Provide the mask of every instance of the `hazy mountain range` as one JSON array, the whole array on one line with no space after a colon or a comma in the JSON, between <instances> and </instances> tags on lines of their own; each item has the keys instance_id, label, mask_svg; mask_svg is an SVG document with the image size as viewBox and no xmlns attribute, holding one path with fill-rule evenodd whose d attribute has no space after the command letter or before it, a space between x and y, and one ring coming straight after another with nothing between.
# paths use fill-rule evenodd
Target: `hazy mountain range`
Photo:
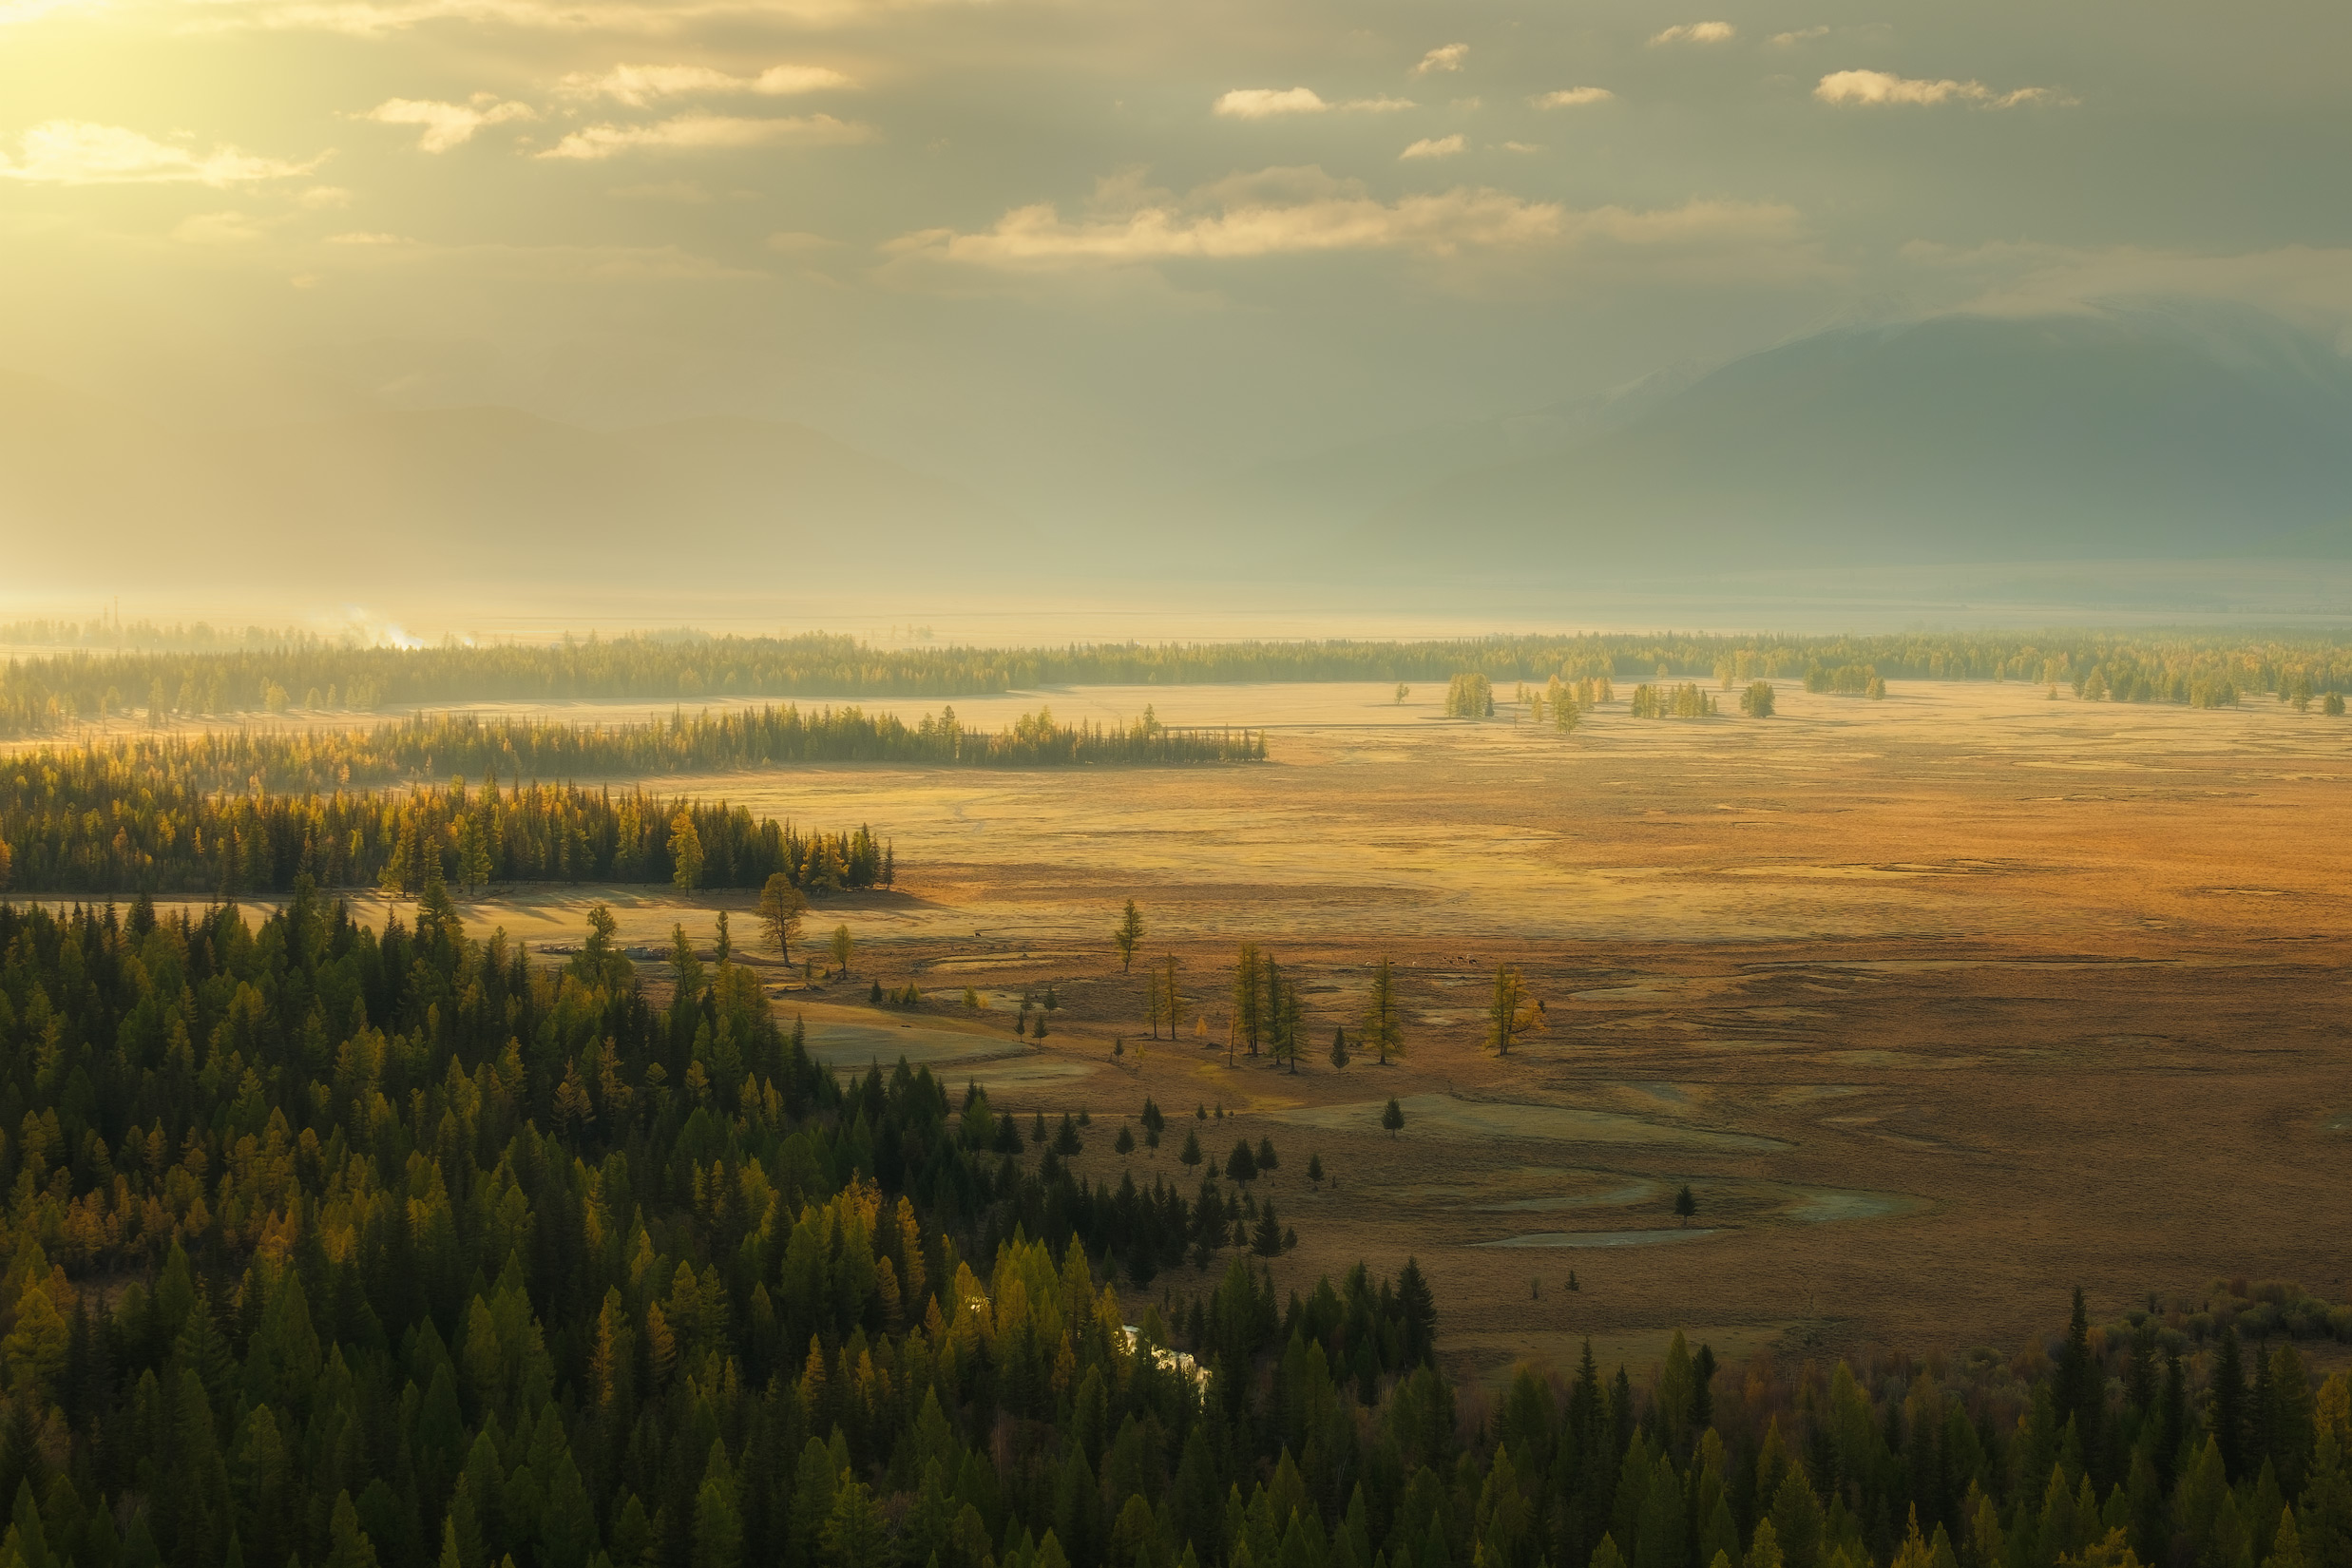
<instances>
[{"instance_id":1,"label":"hazy mountain range","mask_svg":"<svg viewBox=\"0 0 2352 1568\"><path fill-rule=\"evenodd\" d=\"M1362 537L1376 549L1417 559L1485 549L1520 562L1704 561L1718 568L1813 561L1877 564L2003 560L2210 557L2291 550L2332 556L2352 553L2352 363L2331 346L2258 311L2172 303L2027 317L1960 316L1826 332L1735 360L1639 409L1525 456L1463 468L1402 489L1366 520Z\"/></svg>"},{"instance_id":2,"label":"hazy mountain range","mask_svg":"<svg viewBox=\"0 0 2352 1568\"><path fill-rule=\"evenodd\" d=\"M1204 486L1141 559L1292 561L1303 574L1711 573L1795 565L2352 555L2352 364L2332 346L2261 312L2207 303L2153 303L2036 316L1949 316L1818 333L1705 372L1677 367L1622 390L1503 417L1389 434ZM295 581L320 587L507 577L689 586L718 574L738 587L842 571L1036 570L1041 541L1023 520L980 497L796 424L711 417L600 432L498 407L393 411L227 432L175 427L46 382L0 377L0 512L16 571L142 583Z\"/></svg>"}]
</instances>

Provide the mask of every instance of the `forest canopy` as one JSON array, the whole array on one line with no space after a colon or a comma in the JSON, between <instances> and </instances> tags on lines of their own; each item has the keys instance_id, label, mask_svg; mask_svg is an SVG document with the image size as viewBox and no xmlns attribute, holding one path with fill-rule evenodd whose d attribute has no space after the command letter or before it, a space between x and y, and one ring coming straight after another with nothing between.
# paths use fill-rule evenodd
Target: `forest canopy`
<instances>
[{"instance_id":1,"label":"forest canopy","mask_svg":"<svg viewBox=\"0 0 2352 1568\"><path fill-rule=\"evenodd\" d=\"M1678 1333L1654 1368L1520 1367L1498 1400L1467 1402L1437 1369L1443 1310L1414 1261L1281 1294L1240 1247L1258 1200L1205 1176L1191 1195L1124 1164L1115 1184L1073 1174L1079 1136L1026 1141L1009 1106L902 1063L836 1079L727 953L706 965L681 929L662 989L645 987L602 925L559 966L505 938L470 939L437 886L402 920L368 927L307 886L258 926L233 904L161 918L152 908L0 908L0 1178L9 1193L0 1293L0 1495L12 1499L0 1562L423 1568L938 1564L942 1568L1531 1568L1557 1562L1594 1568L2339 1568L2352 1553L2352 1379L2314 1376L2296 1343L2352 1331L2352 1313L2285 1285L2237 1282L2094 1324L2078 1291L2071 1324L2018 1352L1727 1367Z\"/></svg>"},{"instance_id":2,"label":"forest canopy","mask_svg":"<svg viewBox=\"0 0 2352 1568\"><path fill-rule=\"evenodd\" d=\"M874 647L844 636L614 638L535 644L350 647L316 639L225 638L196 647L143 646L134 639L105 653L84 648L13 660L0 674L0 737L55 733L78 720L137 712L154 719L288 710L371 712L389 707L492 701L546 702L599 698L693 702L716 698L941 699L1061 685L1138 685L1247 681L1443 681L1470 671L1496 682L1601 678L1633 680L1803 679L1811 671L1867 665L1883 679L2009 679L2085 688L2096 674L2101 691L2138 700L2214 704L2223 692L2352 692L2352 637L2307 632L2054 631L1815 636L1666 634L1527 636L1415 641L1351 641L1077 645L1059 648Z\"/></svg>"}]
</instances>

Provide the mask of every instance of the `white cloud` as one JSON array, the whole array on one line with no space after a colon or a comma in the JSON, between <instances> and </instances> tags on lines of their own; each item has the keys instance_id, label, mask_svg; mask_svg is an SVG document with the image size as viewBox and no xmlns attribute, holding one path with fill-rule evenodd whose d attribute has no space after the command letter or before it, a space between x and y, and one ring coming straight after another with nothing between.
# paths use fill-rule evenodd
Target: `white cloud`
<instances>
[{"instance_id":1,"label":"white cloud","mask_svg":"<svg viewBox=\"0 0 2352 1568\"><path fill-rule=\"evenodd\" d=\"M1401 160L1441 159L1457 155L1466 150L1466 141L1462 133L1455 133L1440 138L1425 138L1410 143L1399 155Z\"/></svg>"},{"instance_id":2,"label":"white cloud","mask_svg":"<svg viewBox=\"0 0 2352 1568\"><path fill-rule=\"evenodd\" d=\"M1780 205L1695 201L1679 208L1644 212L1614 207L1581 211L1488 187L1465 187L1383 202L1356 182L1310 167L1271 169L1235 176L1184 195L1143 189L1133 181L1106 182L1089 217L1066 219L1049 202L1016 208L985 232L932 229L904 236L885 246L894 275L920 277L923 268L1028 274L1142 267L1176 260L1229 262L1273 257L1348 253L1390 253L1472 274L1539 265L1539 276L1553 277L1561 260L1573 259L1586 272L1608 272L1623 257L1622 271L1635 281L1779 283L1818 278L1827 273L1794 209Z\"/></svg>"},{"instance_id":3,"label":"white cloud","mask_svg":"<svg viewBox=\"0 0 2352 1568\"><path fill-rule=\"evenodd\" d=\"M1533 105L1541 108L1558 108L1586 106L1612 101L1616 95L1609 89L1597 86L1576 86L1535 96L1530 101Z\"/></svg>"},{"instance_id":4,"label":"white cloud","mask_svg":"<svg viewBox=\"0 0 2352 1568\"><path fill-rule=\"evenodd\" d=\"M1223 117L1253 120L1301 114L1316 114L1337 111L1359 112L1392 112L1416 106L1410 100L1384 96L1335 102L1326 101L1310 87L1295 86L1284 89L1250 88L1232 89L1219 97L1213 106L1213 112Z\"/></svg>"},{"instance_id":5,"label":"white cloud","mask_svg":"<svg viewBox=\"0 0 2352 1568\"><path fill-rule=\"evenodd\" d=\"M870 140L870 127L823 114L788 118L752 118L698 114L681 115L644 125L602 124L586 126L564 137L556 146L537 155L542 159L600 160L637 150L716 150L774 145L837 145Z\"/></svg>"},{"instance_id":6,"label":"white cloud","mask_svg":"<svg viewBox=\"0 0 2352 1568\"><path fill-rule=\"evenodd\" d=\"M1212 112L1223 116L1245 119L1268 118L1284 115L1325 112L1332 106L1311 89L1303 86L1286 89L1242 88L1230 90L1216 100Z\"/></svg>"},{"instance_id":7,"label":"white cloud","mask_svg":"<svg viewBox=\"0 0 2352 1568\"><path fill-rule=\"evenodd\" d=\"M747 95L784 96L854 86L850 77L827 67L779 64L752 76L738 76L708 67L690 65L621 65L601 74L576 73L564 77L558 87L566 96L578 98L603 97L632 106L642 106L660 98L692 95Z\"/></svg>"},{"instance_id":8,"label":"white cloud","mask_svg":"<svg viewBox=\"0 0 2352 1568\"><path fill-rule=\"evenodd\" d=\"M0 27L31 22L59 11L84 9L96 10L102 0L0 0Z\"/></svg>"},{"instance_id":9,"label":"white cloud","mask_svg":"<svg viewBox=\"0 0 2352 1568\"><path fill-rule=\"evenodd\" d=\"M185 0L204 28L322 30L358 36L379 36L444 20L528 29L670 34L698 23L736 19L814 26L835 26L985 0Z\"/></svg>"},{"instance_id":10,"label":"white cloud","mask_svg":"<svg viewBox=\"0 0 2352 1568\"><path fill-rule=\"evenodd\" d=\"M1500 144L1503 150L1523 154L1533 154L1544 150L1542 144L1513 141L1507 141Z\"/></svg>"},{"instance_id":11,"label":"white cloud","mask_svg":"<svg viewBox=\"0 0 2352 1568\"><path fill-rule=\"evenodd\" d=\"M1976 80L1902 78L1886 71L1852 69L1824 75L1812 95L1824 104L1864 105L1932 105L1949 103L1969 103L1995 109L2039 102L2071 105L2074 101L2043 87L2024 87L2001 95Z\"/></svg>"},{"instance_id":12,"label":"white cloud","mask_svg":"<svg viewBox=\"0 0 2352 1568\"><path fill-rule=\"evenodd\" d=\"M364 231L350 231L327 236L325 243L343 246L386 246L402 245L410 242L403 237L387 233Z\"/></svg>"},{"instance_id":13,"label":"white cloud","mask_svg":"<svg viewBox=\"0 0 2352 1568\"><path fill-rule=\"evenodd\" d=\"M1654 46L1682 43L1710 44L1728 42L1735 36L1736 30L1732 24L1721 21L1704 21L1671 26L1653 35L1648 42Z\"/></svg>"},{"instance_id":14,"label":"white cloud","mask_svg":"<svg viewBox=\"0 0 2352 1568\"><path fill-rule=\"evenodd\" d=\"M1786 48L1827 35L1831 29L1826 26L1816 26L1782 32L1771 36L1769 41L1773 46Z\"/></svg>"},{"instance_id":15,"label":"white cloud","mask_svg":"<svg viewBox=\"0 0 2352 1568\"><path fill-rule=\"evenodd\" d=\"M253 156L223 145L201 154L188 146L161 142L130 129L78 121L55 120L34 125L20 134L15 157L0 152L0 179L67 185L177 182L220 187L295 177L311 171L321 159L300 163Z\"/></svg>"},{"instance_id":16,"label":"white cloud","mask_svg":"<svg viewBox=\"0 0 2352 1568\"><path fill-rule=\"evenodd\" d=\"M1465 43L1452 43L1429 50L1413 69L1413 75L1425 75L1436 72L1456 72L1461 70L1471 47Z\"/></svg>"},{"instance_id":17,"label":"white cloud","mask_svg":"<svg viewBox=\"0 0 2352 1568\"><path fill-rule=\"evenodd\" d=\"M468 104L400 99L391 99L357 118L386 124L420 127L419 149L435 155L464 144L485 126L537 118L531 106L518 102L499 102L491 94L481 94Z\"/></svg>"}]
</instances>

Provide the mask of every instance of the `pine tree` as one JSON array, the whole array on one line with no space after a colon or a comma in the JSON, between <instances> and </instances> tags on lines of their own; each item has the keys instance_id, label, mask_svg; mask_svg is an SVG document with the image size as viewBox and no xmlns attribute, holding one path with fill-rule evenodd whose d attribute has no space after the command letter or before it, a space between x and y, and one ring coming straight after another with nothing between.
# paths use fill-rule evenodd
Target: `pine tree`
<instances>
[{"instance_id":1,"label":"pine tree","mask_svg":"<svg viewBox=\"0 0 2352 1568\"><path fill-rule=\"evenodd\" d=\"M1344 1070L1348 1064L1349 1058L1344 1026L1335 1026L1333 1038L1329 1057L1330 1063L1335 1070Z\"/></svg>"},{"instance_id":2,"label":"pine tree","mask_svg":"<svg viewBox=\"0 0 2352 1568\"><path fill-rule=\"evenodd\" d=\"M1375 963L1371 988L1359 1038L1377 1051L1379 1065L1387 1065L1391 1058L1403 1055L1401 1037L1401 1014L1397 997L1393 963L1386 954Z\"/></svg>"},{"instance_id":3,"label":"pine tree","mask_svg":"<svg viewBox=\"0 0 2352 1568\"><path fill-rule=\"evenodd\" d=\"M1144 923L1135 901L1131 898L1126 901L1120 923L1114 932L1114 941L1122 960L1122 972L1130 971L1137 947L1145 933Z\"/></svg>"},{"instance_id":4,"label":"pine tree","mask_svg":"<svg viewBox=\"0 0 2352 1568\"><path fill-rule=\"evenodd\" d=\"M1390 1132L1393 1139L1405 1123L1405 1119L1399 1102L1394 1097L1387 1101L1382 1115L1382 1126Z\"/></svg>"}]
</instances>

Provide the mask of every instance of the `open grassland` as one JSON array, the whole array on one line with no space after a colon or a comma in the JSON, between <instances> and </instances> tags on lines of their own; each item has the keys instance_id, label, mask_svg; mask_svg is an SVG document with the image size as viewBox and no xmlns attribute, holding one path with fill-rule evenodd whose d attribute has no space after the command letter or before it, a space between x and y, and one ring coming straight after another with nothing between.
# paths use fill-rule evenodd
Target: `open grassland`
<instances>
[{"instance_id":1,"label":"open grassland","mask_svg":"<svg viewBox=\"0 0 2352 1568\"><path fill-rule=\"evenodd\" d=\"M1269 767L972 774L906 766L814 766L677 782L796 820L869 821L897 843L900 887L819 905L807 943L846 923L859 941L854 982L809 988L780 967L771 979L837 1065L909 1058L1018 1113L1092 1110L1083 1171L1189 1178L1176 1156L1191 1128L1217 1164L1237 1137L1273 1139L1284 1164L1260 1184L1302 1240L1275 1268L1285 1281L1417 1253L1437 1288L1449 1351L1482 1371L1531 1353L1566 1360L1576 1340L1644 1354L1679 1323L1729 1354L2015 1343L2048 1324L2078 1279L2102 1311L2221 1274L2283 1275L2342 1300L2352 1117L2344 941L2352 932L2352 724L2264 702L2218 712L2049 699L2040 686L1899 683L1884 702L1782 692L1775 720L1635 721L1606 708L1574 733L1436 718L1433 691L1323 685L1020 693L956 705L982 726L1049 700L1058 718L1134 717L1272 729ZM555 947L577 942L590 903L610 900L625 941L650 948L679 921L707 943L714 908L733 910L737 947L752 942L751 895L542 887L468 907L475 922ZM1225 1053L1233 950L1261 942L1303 986L1311 1049L1295 1075ZM1354 1029L1371 962L1386 952L1402 967L1409 1056L1389 1068L1325 1061L1334 1025ZM1482 1007L1501 962L1521 967L1552 1022L1504 1061L1482 1050ZM1144 965L1169 956L1208 1038L1147 1040ZM1157 1154L1113 1155L1116 1126L1152 1095L1172 1119ZM1135 972L1122 976L1108 935L1128 896L1150 925ZM1052 983L1059 1004L1042 1046L1014 1037L1020 997ZM870 980L925 990L916 1012L866 1005ZM1319 1152L1337 1187L1310 1191L1308 1155ZM1686 1230L1670 1208L1686 1181L1699 1208ZM1394 1139L1378 1123L1392 1095L1408 1119Z\"/></svg>"}]
</instances>

